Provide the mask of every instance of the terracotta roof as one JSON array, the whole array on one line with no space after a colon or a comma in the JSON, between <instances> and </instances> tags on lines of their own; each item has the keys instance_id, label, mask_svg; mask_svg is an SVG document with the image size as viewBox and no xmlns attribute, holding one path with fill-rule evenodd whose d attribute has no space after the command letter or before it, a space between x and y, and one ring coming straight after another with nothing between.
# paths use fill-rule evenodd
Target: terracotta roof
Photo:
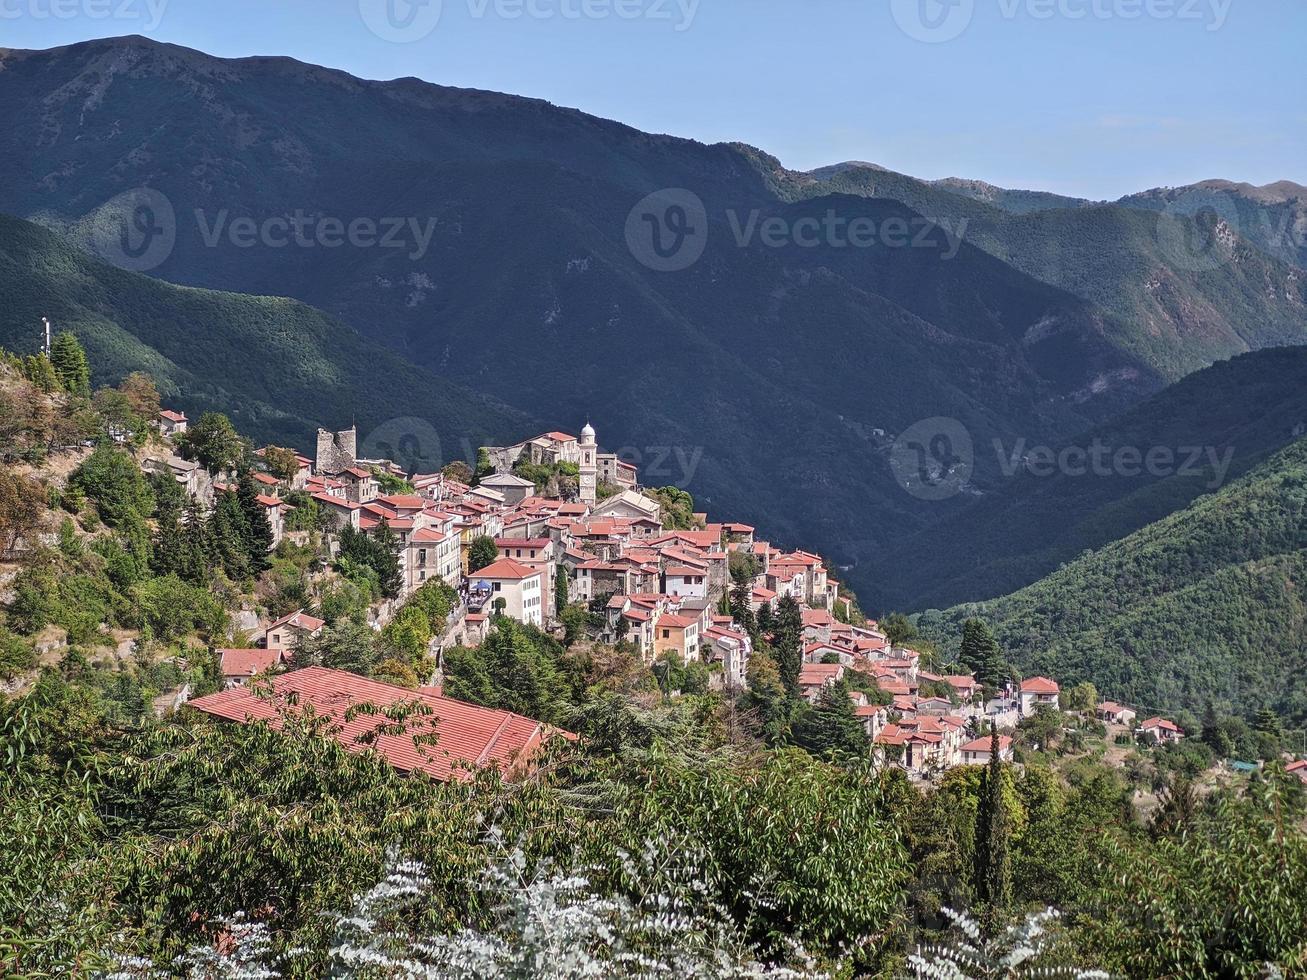
<instances>
[{"instance_id":1,"label":"terracotta roof","mask_svg":"<svg viewBox=\"0 0 1307 980\"><path fill-rule=\"evenodd\" d=\"M554 732L539 722L512 713L478 707L424 690L412 691L327 668L308 668L271 678L272 698L260 697L251 688L237 688L191 701L192 707L216 717L239 722L267 721L278 725L281 710L290 710L287 695L295 694L299 708L311 707L317 715L331 720L333 736L349 751L362 752L372 747L395 768L406 771L420 770L441 781L470 778L462 767L498 766L508 772L537 749L543 739L554 733L573 739L570 733ZM382 734L371 746L360 742L360 738L395 723L383 714L362 714L347 721L347 712L354 706L369 704L381 709L414 702L431 712L409 717L407 735ZM416 735L435 735L435 744L414 744Z\"/></svg>"},{"instance_id":2,"label":"terracotta roof","mask_svg":"<svg viewBox=\"0 0 1307 980\"><path fill-rule=\"evenodd\" d=\"M1155 728L1181 733L1183 730L1170 721L1159 717L1154 717L1143 722L1139 727L1143 730Z\"/></svg>"},{"instance_id":3,"label":"terracotta roof","mask_svg":"<svg viewBox=\"0 0 1307 980\"><path fill-rule=\"evenodd\" d=\"M267 629L267 633L284 625L288 625L311 632L321 629L326 625L324 620L307 615L302 609L272 623Z\"/></svg>"},{"instance_id":4,"label":"terracotta roof","mask_svg":"<svg viewBox=\"0 0 1307 980\"><path fill-rule=\"evenodd\" d=\"M540 550L549 547L552 543L552 539L548 538L495 538L495 544L501 551L511 548L518 548Z\"/></svg>"},{"instance_id":5,"label":"terracotta roof","mask_svg":"<svg viewBox=\"0 0 1307 980\"><path fill-rule=\"evenodd\" d=\"M421 510L426 507L429 501L425 498L415 495L386 495L379 498L379 500L395 508L403 510Z\"/></svg>"},{"instance_id":6,"label":"terracotta roof","mask_svg":"<svg viewBox=\"0 0 1307 980\"><path fill-rule=\"evenodd\" d=\"M836 680L843 676L844 668L841 664L822 664L804 664L801 668L798 680L799 685L805 687L823 685L829 681Z\"/></svg>"},{"instance_id":7,"label":"terracotta roof","mask_svg":"<svg viewBox=\"0 0 1307 980\"><path fill-rule=\"evenodd\" d=\"M530 567L508 558L502 558L475 572L469 573L469 578L478 579L522 580L542 574L539 569Z\"/></svg>"},{"instance_id":8,"label":"terracotta roof","mask_svg":"<svg viewBox=\"0 0 1307 980\"><path fill-rule=\"evenodd\" d=\"M694 625L699 621L690 618L667 614L659 618L657 625L660 628L667 627L671 628L684 629Z\"/></svg>"},{"instance_id":9,"label":"terracotta roof","mask_svg":"<svg viewBox=\"0 0 1307 980\"><path fill-rule=\"evenodd\" d=\"M986 752L990 751L992 744L991 736L986 736L976 739L965 744L961 747L961 751L966 752ZM1011 737L1004 735L999 735L1000 752L1004 751L1010 748L1012 744Z\"/></svg>"},{"instance_id":10,"label":"terracotta roof","mask_svg":"<svg viewBox=\"0 0 1307 980\"><path fill-rule=\"evenodd\" d=\"M1044 694L1057 694L1060 690L1059 686L1054 680L1040 676L1028 679L1022 682L1020 689L1021 693Z\"/></svg>"},{"instance_id":11,"label":"terracotta roof","mask_svg":"<svg viewBox=\"0 0 1307 980\"><path fill-rule=\"evenodd\" d=\"M187 421L185 414L169 410L161 410L158 417L174 422L180 422Z\"/></svg>"},{"instance_id":12,"label":"terracotta roof","mask_svg":"<svg viewBox=\"0 0 1307 980\"><path fill-rule=\"evenodd\" d=\"M249 677L266 672L280 663L283 657L283 651L275 649L270 650L261 648L249 649L231 649L218 649L221 660L221 673L226 677Z\"/></svg>"}]
</instances>

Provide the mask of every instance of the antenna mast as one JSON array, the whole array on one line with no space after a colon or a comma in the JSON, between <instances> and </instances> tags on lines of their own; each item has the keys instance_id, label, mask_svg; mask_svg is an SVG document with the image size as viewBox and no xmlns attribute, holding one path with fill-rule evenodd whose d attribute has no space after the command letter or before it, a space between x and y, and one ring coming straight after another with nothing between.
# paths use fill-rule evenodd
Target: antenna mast
<instances>
[{"instance_id":1,"label":"antenna mast","mask_svg":"<svg viewBox=\"0 0 1307 980\"><path fill-rule=\"evenodd\" d=\"M51 321L47 318L43 316L42 321L44 328L44 339L43 352L48 358L51 353Z\"/></svg>"}]
</instances>

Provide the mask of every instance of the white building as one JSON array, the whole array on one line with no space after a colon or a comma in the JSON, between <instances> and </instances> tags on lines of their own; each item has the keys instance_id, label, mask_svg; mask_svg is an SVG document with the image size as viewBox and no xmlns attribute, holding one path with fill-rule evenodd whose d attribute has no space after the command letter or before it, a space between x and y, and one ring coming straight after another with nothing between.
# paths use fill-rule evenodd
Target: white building
<instances>
[{"instance_id":1,"label":"white building","mask_svg":"<svg viewBox=\"0 0 1307 980\"><path fill-rule=\"evenodd\" d=\"M473 584L486 583L490 591L489 611L499 613L509 618L539 627L543 625L543 613L544 593L542 571L508 558L502 558L469 576Z\"/></svg>"}]
</instances>

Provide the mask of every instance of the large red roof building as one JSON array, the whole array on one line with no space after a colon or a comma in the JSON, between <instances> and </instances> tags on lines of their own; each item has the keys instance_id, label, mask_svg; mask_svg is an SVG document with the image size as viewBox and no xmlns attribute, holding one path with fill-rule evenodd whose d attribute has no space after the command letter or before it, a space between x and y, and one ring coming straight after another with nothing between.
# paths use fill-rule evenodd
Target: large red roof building
<instances>
[{"instance_id":1,"label":"large red roof building","mask_svg":"<svg viewBox=\"0 0 1307 980\"><path fill-rule=\"evenodd\" d=\"M483 708L440 695L433 689L409 690L336 670L314 667L284 674L270 679L271 696L242 686L191 701L191 706L214 717L244 723L266 721L276 725L284 712L312 710L317 716L328 719L334 737L349 751L360 752L373 748L397 770L422 771L440 781L469 779L474 769L494 765L507 775L522 769L550 737L576 738L571 734L510 712ZM381 727L393 727L396 723L383 712L390 707L411 704L420 708L405 719L407 733L372 736ZM370 714L350 710L367 704L383 713Z\"/></svg>"}]
</instances>

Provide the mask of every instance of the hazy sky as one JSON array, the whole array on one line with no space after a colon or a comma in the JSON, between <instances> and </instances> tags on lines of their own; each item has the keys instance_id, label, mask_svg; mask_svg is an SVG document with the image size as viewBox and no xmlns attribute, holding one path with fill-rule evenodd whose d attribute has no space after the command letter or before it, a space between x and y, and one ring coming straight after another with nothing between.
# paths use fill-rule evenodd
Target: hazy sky
<instances>
[{"instance_id":1,"label":"hazy sky","mask_svg":"<svg viewBox=\"0 0 1307 980\"><path fill-rule=\"evenodd\" d=\"M138 33L223 55L282 54L376 79L410 75L440 83L531 95L652 130L713 142L738 140L760 146L796 169L859 158L926 178L957 175L1096 198L1216 176L1262 183L1284 178L1307 183L1307 0L422 0L412 7L407 0L0 0L0 47L48 47L99 36Z\"/></svg>"}]
</instances>

